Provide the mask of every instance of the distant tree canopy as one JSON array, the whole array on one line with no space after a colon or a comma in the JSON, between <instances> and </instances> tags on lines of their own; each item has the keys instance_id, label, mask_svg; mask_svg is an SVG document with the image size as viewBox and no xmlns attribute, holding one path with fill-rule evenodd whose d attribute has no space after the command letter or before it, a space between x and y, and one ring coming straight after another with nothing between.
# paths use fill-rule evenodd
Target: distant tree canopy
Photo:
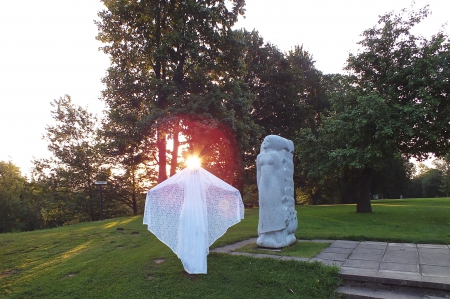
<instances>
[{"instance_id":1,"label":"distant tree canopy","mask_svg":"<svg viewBox=\"0 0 450 299\"><path fill-rule=\"evenodd\" d=\"M43 227L42 222L42 218L40 212L42 197L39 187L34 183L28 182L27 178L22 175L19 168L11 162L0 161L0 233L38 229Z\"/></svg>"}]
</instances>

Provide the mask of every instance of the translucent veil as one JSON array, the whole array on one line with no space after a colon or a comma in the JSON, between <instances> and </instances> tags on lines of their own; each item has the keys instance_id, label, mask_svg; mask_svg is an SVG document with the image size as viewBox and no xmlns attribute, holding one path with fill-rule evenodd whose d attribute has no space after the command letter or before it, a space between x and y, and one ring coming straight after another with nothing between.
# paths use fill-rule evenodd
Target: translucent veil
<instances>
[{"instance_id":1,"label":"translucent veil","mask_svg":"<svg viewBox=\"0 0 450 299\"><path fill-rule=\"evenodd\" d=\"M148 191L145 207L143 223L148 225L148 230L169 247L181 260L186 271L191 274L207 274L207 256L209 252L209 246L225 233L229 227L239 222L244 218L244 208L240 194L238 190L204 169L200 167L188 167Z\"/></svg>"}]
</instances>

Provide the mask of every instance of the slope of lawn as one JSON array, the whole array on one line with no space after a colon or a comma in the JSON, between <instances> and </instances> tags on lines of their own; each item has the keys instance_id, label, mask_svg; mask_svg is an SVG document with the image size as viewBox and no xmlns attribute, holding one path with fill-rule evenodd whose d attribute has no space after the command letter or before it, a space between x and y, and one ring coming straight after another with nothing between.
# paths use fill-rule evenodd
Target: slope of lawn
<instances>
[{"instance_id":1,"label":"slope of lawn","mask_svg":"<svg viewBox=\"0 0 450 299\"><path fill-rule=\"evenodd\" d=\"M172 251L152 235L142 223L142 217L130 217L75 225L40 231L4 234L0 236L0 298L249 298L337 298L335 291L339 283L338 268L325 266L318 263L306 263L253 258L212 253L208 256L208 275L190 275L185 272L180 261ZM257 209L246 211L246 219L228 231L214 246L232 243L256 235Z\"/></svg>"},{"instance_id":2,"label":"slope of lawn","mask_svg":"<svg viewBox=\"0 0 450 299\"><path fill-rule=\"evenodd\" d=\"M319 264L262 259L211 253L208 257L208 275L189 275L184 271L180 261L172 251L152 235L142 223L142 216L137 216L75 225L40 231L4 234L0 235L0 298L339 298L334 292L339 283L338 269ZM345 239L450 244L450 198L433 199L373 200L373 214L356 214L354 205L314 206L297 206L299 225L296 235L300 239ZM258 208L246 210L244 220L232 228L211 247L218 247L238 241L257 236Z\"/></svg>"}]
</instances>

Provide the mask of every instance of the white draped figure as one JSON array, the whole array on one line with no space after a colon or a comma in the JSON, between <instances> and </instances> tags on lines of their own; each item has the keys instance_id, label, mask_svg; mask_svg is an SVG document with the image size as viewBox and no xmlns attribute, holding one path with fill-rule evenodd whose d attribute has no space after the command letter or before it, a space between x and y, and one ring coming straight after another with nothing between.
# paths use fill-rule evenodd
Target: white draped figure
<instances>
[{"instance_id":1,"label":"white draped figure","mask_svg":"<svg viewBox=\"0 0 450 299\"><path fill-rule=\"evenodd\" d=\"M186 271L190 274L207 274L207 256L209 252L209 246L225 233L229 227L239 222L244 218L244 208L241 196L238 190L199 166L189 166L148 191L145 207L143 223L148 225L148 230L169 247L181 260Z\"/></svg>"}]
</instances>

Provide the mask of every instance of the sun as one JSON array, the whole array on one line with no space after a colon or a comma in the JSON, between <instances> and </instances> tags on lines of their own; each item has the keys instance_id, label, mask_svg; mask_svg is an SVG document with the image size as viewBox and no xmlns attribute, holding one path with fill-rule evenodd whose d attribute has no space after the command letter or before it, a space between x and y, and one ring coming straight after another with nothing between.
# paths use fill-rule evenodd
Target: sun
<instances>
[{"instance_id":1,"label":"sun","mask_svg":"<svg viewBox=\"0 0 450 299\"><path fill-rule=\"evenodd\" d=\"M185 164L190 168L199 168L201 165L201 161L199 157L197 156L190 156L185 160Z\"/></svg>"}]
</instances>

